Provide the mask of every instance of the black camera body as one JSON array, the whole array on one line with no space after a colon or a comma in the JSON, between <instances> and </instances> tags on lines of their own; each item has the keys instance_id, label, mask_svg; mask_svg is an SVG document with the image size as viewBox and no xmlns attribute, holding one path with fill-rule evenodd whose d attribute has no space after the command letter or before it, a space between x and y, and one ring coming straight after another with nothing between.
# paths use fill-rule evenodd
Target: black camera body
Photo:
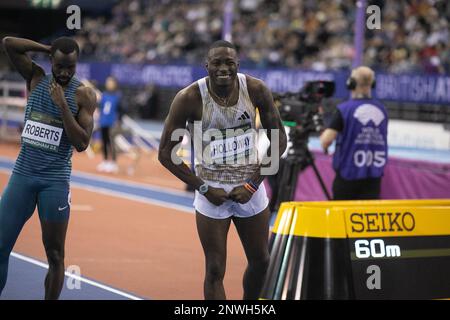
<instances>
[{"instance_id":1,"label":"black camera body","mask_svg":"<svg viewBox=\"0 0 450 320\"><path fill-rule=\"evenodd\" d=\"M306 82L305 86L297 93L278 94L274 94L275 103L279 108L281 118L285 126L291 127L289 137L294 146L307 143L310 134L314 132L320 132L323 128L323 120L321 106L322 99L333 95L335 90L335 83L332 81L323 81L312 81Z\"/></svg>"}]
</instances>

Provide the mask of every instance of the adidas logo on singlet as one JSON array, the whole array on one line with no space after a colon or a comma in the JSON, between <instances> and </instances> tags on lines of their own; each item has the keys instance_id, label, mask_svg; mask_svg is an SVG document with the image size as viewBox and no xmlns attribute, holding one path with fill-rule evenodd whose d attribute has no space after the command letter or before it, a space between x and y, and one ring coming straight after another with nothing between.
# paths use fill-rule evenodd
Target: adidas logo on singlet
<instances>
[{"instance_id":1,"label":"adidas logo on singlet","mask_svg":"<svg viewBox=\"0 0 450 320\"><path fill-rule=\"evenodd\" d=\"M244 113L237 119L242 120L250 119L250 117L246 111L244 111Z\"/></svg>"}]
</instances>

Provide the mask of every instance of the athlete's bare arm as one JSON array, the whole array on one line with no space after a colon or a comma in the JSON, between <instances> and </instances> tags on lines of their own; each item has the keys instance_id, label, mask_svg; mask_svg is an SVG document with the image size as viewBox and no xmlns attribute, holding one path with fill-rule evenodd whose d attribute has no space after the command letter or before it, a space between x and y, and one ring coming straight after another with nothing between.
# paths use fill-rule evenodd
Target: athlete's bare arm
<instances>
[{"instance_id":1,"label":"athlete's bare arm","mask_svg":"<svg viewBox=\"0 0 450 320\"><path fill-rule=\"evenodd\" d=\"M27 82L27 86L30 91L34 89L34 88L42 77L45 76L45 71L38 65L34 63L26 53L31 51L38 52L50 53L51 46L43 44L27 39L12 37L4 37L2 41L6 52L11 62L17 70Z\"/></svg>"},{"instance_id":2,"label":"athlete's bare arm","mask_svg":"<svg viewBox=\"0 0 450 320\"><path fill-rule=\"evenodd\" d=\"M78 87L76 94L76 101L78 108L78 113L76 117L74 117L66 100L64 94L62 87L54 81L50 85L49 91L53 101L61 110L62 117L64 128L69 140L78 152L82 152L88 147L93 128L93 114L96 108L96 96L93 90L90 88L83 86Z\"/></svg>"},{"instance_id":3,"label":"athlete's bare arm","mask_svg":"<svg viewBox=\"0 0 450 320\"><path fill-rule=\"evenodd\" d=\"M70 134L73 136L72 143L75 147L78 145L77 151L85 151L89 144L92 134L94 123L93 115L97 107L97 97L95 91L91 88L84 86L80 86L77 91L76 98L77 103L79 110L74 124L73 131L71 130ZM69 137L69 130L68 126L65 126L68 135ZM78 130L77 124L83 130Z\"/></svg>"},{"instance_id":4,"label":"athlete's bare arm","mask_svg":"<svg viewBox=\"0 0 450 320\"><path fill-rule=\"evenodd\" d=\"M272 145L275 142L278 144L278 157L275 159L270 160L272 161L279 161L287 146L287 139L285 131L278 109L274 106L274 102L272 94L270 90L261 80L247 76L248 87L250 98L255 107L257 107L259 111L262 127L267 130L267 135ZM252 181L259 184L264 180L265 176L260 175L259 171L252 177ZM273 141L272 133L276 132L278 133L278 141ZM270 152L271 148L269 146L268 155L271 156ZM275 139L277 136L274 136Z\"/></svg>"},{"instance_id":5,"label":"athlete's bare arm","mask_svg":"<svg viewBox=\"0 0 450 320\"><path fill-rule=\"evenodd\" d=\"M173 101L170 108L169 113L165 121L164 129L162 135L159 149L158 158L161 164L182 181L196 189L198 189L204 182L192 172L188 166L178 157L176 153L183 138L183 134L172 139L172 133L178 129L185 130L187 121L200 120L201 116L202 101L197 84L193 84L188 87L178 92ZM210 202L216 205L220 205L229 198L227 194L223 189L209 187L208 191L205 195Z\"/></svg>"},{"instance_id":6,"label":"athlete's bare arm","mask_svg":"<svg viewBox=\"0 0 450 320\"><path fill-rule=\"evenodd\" d=\"M287 145L287 139L278 109L274 105L272 94L268 87L260 80L246 75L249 95L254 106L258 108L263 128L267 130L267 134L271 144L275 143L274 142L272 135L274 128L278 133L278 156L275 160L272 157L271 161L278 161L285 150ZM250 192L242 186L238 186L230 192L230 197L234 200L241 203L245 203L250 200L251 196ZM257 170L251 178L252 181L258 185L263 181L266 176L261 174L261 170ZM272 146L269 146L268 155L271 157L270 151Z\"/></svg>"}]
</instances>

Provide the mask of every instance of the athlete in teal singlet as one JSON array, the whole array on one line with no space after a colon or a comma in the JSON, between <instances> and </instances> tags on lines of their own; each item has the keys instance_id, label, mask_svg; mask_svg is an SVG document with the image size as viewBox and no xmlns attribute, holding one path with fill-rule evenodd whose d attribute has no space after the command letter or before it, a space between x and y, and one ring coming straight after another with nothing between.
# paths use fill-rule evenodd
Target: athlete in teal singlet
<instances>
[{"instance_id":1,"label":"athlete in teal singlet","mask_svg":"<svg viewBox=\"0 0 450 320\"><path fill-rule=\"evenodd\" d=\"M68 37L57 38L50 47L27 39L7 37L3 39L4 48L11 62L27 82L28 100L25 111L25 120L21 140L21 149L8 184L0 201L0 295L6 283L9 257L15 243L25 223L31 217L37 205L42 231L42 237L49 265L48 273L45 279L45 299L58 299L64 282L64 253L66 233L68 225L70 208L70 189L71 161L73 146L79 152L84 151L88 146L93 127L93 114L96 107L96 97L92 89L84 86L74 76L80 49L75 41ZM50 54L52 73L46 75L43 69L29 58L27 54L30 50Z\"/></svg>"}]
</instances>

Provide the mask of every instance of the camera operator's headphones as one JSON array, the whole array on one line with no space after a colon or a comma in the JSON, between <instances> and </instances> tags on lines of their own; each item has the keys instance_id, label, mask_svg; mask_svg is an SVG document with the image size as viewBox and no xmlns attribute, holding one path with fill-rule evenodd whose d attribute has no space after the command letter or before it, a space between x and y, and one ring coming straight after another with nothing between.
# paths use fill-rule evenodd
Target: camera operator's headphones
<instances>
[{"instance_id":1,"label":"camera operator's headphones","mask_svg":"<svg viewBox=\"0 0 450 320\"><path fill-rule=\"evenodd\" d=\"M346 86L348 90L354 90L356 88L357 84L356 79L350 76L347 80L346 82ZM371 87L373 90L376 86L376 82L375 77L372 83Z\"/></svg>"}]
</instances>

